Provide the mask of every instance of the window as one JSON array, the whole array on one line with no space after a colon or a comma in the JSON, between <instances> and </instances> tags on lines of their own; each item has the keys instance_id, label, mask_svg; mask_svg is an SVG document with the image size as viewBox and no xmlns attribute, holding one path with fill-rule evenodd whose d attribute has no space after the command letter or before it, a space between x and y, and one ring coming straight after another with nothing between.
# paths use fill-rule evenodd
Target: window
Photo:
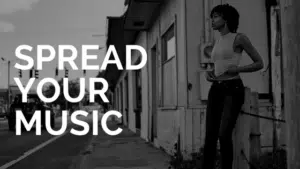
<instances>
[{"instance_id":1,"label":"window","mask_svg":"<svg viewBox=\"0 0 300 169\"><path fill-rule=\"evenodd\" d=\"M165 34L163 37L163 42L162 40L163 48L163 62L165 62L171 59L171 58L175 57L176 53L176 40L174 34L174 27L173 24Z\"/></svg>"},{"instance_id":2,"label":"window","mask_svg":"<svg viewBox=\"0 0 300 169\"><path fill-rule=\"evenodd\" d=\"M169 59L175 56L175 37L173 36L172 38L167 41L167 59Z\"/></svg>"},{"instance_id":3,"label":"window","mask_svg":"<svg viewBox=\"0 0 300 169\"><path fill-rule=\"evenodd\" d=\"M177 81L176 68L177 70L176 63L176 39L174 31L174 25L172 25L162 37L162 84L161 82L162 88L162 106L165 107L171 107L176 106L177 102Z\"/></svg>"}]
</instances>

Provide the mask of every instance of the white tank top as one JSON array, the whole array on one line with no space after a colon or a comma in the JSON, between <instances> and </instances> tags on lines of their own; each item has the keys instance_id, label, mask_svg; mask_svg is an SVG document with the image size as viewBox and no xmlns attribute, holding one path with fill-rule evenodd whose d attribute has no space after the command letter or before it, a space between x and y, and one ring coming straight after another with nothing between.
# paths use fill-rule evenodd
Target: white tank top
<instances>
[{"instance_id":1,"label":"white tank top","mask_svg":"<svg viewBox=\"0 0 300 169\"><path fill-rule=\"evenodd\" d=\"M214 72L217 77L225 73L229 67L233 65L238 66L239 66L242 55L242 53L238 53L234 52L234 50L233 46L235 38L237 34L238 33L229 33L225 35L221 35L219 39L216 42L214 46L211 54L211 58L214 64Z\"/></svg>"}]
</instances>

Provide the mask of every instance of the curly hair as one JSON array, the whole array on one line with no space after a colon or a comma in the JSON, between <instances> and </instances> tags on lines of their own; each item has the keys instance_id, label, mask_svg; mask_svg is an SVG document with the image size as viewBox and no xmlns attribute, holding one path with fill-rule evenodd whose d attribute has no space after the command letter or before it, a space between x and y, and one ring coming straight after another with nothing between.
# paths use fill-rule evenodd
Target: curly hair
<instances>
[{"instance_id":1,"label":"curly hair","mask_svg":"<svg viewBox=\"0 0 300 169\"><path fill-rule=\"evenodd\" d=\"M232 6L228 4L223 4L221 5L215 6L212 10L210 14L211 19L212 18L214 13L216 13L220 15L226 22L227 20L227 25L230 32L235 33L236 33L237 30L239 25L239 14L237 10Z\"/></svg>"}]
</instances>

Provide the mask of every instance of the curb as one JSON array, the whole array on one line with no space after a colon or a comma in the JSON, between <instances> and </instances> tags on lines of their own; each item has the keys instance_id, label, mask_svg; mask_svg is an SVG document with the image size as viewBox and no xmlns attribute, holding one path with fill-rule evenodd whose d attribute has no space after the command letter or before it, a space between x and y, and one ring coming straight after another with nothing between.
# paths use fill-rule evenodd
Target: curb
<instances>
[{"instance_id":1,"label":"curb","mask_svg":"<svg viewBox=\"0 0 300 169\"><path fill-rule=\"evenodd\" d=\"M90 156L91 154L92 156L94 148L93 144L96 139L97 136L93 136L90 140L85 149L80 153L80 158L81 156L79 163L79 165L77 169L87 169L87 163L86 165L87 160Z\"/></svg>"},{"instance_id":2,"label":"curb","mask_svg":"<svg viewBox=\"0 0 300 169\"><path fill-rule=\"evenodd\" d=\"M93 144L98 136L96 135L92 135L91 139L88 142L85 147L73 161L72 165L68 168L71 169L87 169L87 165L86 162L88 158L89 158L91 154L92 155L94 150L94 146ZM103 114L99 116L102 116L98 118L102 119L101 118L103 115ZM101 119L99 122L100 123Z\"/></svg>"},{"instance_id":3,"label":"curb","mask_svg":"<svg viewBox=\"0 0 300 169\"><path fill-rule=\"evenodd\" d=\"M83 150L79 152L79 154L73 159L71 165L67 168L70 169L87 169L86 166L86 161L89 156L90 155L91 155L93 151L93 147L92 143L93 143L96 137L94 136L92 136L92 137L88 142Z\"/></svg>"}]
</instances>

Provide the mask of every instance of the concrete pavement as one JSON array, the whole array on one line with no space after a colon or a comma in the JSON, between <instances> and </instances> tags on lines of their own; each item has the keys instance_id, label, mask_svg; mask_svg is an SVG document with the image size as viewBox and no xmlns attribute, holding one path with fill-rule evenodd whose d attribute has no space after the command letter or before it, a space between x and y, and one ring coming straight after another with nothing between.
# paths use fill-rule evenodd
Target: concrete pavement
<instances>
[{"instance_id":1,"label":"concrete pavement","mask_svg":"<svg viewBox=\"0 0 300 169\"><path fill-rule=\"evenodd\" d=\"M99 135L94 137L86 150L86 155L84 155L79 166L80 169L139 169L168 169L168 162L170 158L167 154L147 143L137 135L125 128L116 125L116 123L110 122L108 126L111 130L115 130L119 127L123 128L123 132L117 136L110 136L104 133L99 125Z\"/></svg>"},{"instance_id":2,"label":"concrete pavement","mask_svg":"<svg viewBox=\"0 0 300 169\"><path fill-rule=\"evenodd\" d=\"M0 169L6 169L7 167L10 169L18 169L29 168L33 169L38 168L50 169L54 168L56 169L77 168L72 164L81 157L80 155L90 141L92 137L91 130L87 135L81 136L77 136L73 135L68 132L64 135L55 139L58 136L53 136L49 134L46 130L43 130L41 136L35 136L35 130L29 132L25 132L20 136L16 136L14 132L8 131L8 126L6 120L0 122ZM68 117L68 130L72 128L80 129L82 127L72 124ZM79 117L79 118L89 123L91 127L92 117L90 114L88 117ZM60 128L61 124L61 117L56 118L56 128Z\"/></svg>"},{"instance_id":3,"label":"concrete pavement","mask_svg":"<svg viewBox=\"0 0 300 169\"><path fill-rule=\"evenodd\" d=\"M108 125L109 129L114 130L118 127L123 128L123 132L117 136L110 136L104 133L100 124L101 114L99 117L99 133L97 136L93 136L91 130L86 136L75 136L69 133L48 144L29 155L28 152L42 144L53 138L54 137L50 135L44 130L42 136L35 136L34 132L27 132L20 136L15 136L14 132L9 132L7 128L7 124L1 127L0 134L0 167L11 161L13 162L21 156L26 155L23 159L10 166L9 169L19 169L24 167L33 169L38 168L51 169L49 168L62 169L121 169L125 168L130 169L167 169L168 167L169 156L147 143L137 135L127 129L117 125L116 123L109 122ZM90 126L92 121L92 116L83 117L84 121L89 121ZM56 118L58 129L60 126L61 117ZM70 127L81 128L70 124Z\"/></svg>"}]
</instances>

